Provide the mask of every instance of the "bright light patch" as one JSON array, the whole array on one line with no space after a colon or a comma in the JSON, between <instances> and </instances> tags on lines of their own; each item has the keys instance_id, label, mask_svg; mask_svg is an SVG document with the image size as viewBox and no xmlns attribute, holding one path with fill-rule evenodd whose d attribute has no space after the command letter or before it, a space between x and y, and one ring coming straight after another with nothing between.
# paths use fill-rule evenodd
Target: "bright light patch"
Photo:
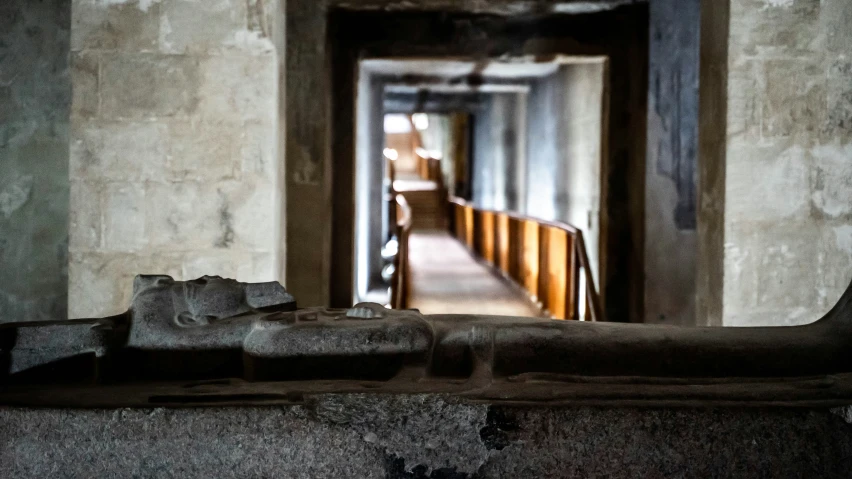
<instances>
[{"instance_id":1,"label":"bright light patch","mask_svg":"<svg viewBox=\"0 0 852 479\"><path fill-rule=\"evenodd\" d=\"M387 134L396 134L411 133L411 122L407 116L402 114L388 114L384 116L384 132Z\"/></svg>"},{"instance_id":2,"label":"bright light patch","mask_svg":"<svg viewBox=\"0 0 852 479\"><path fill-rule=\"evenodd\" d=\"M398 154L397 150L390 148L385 148L383 151L384 156L389 159L393 161L397 160L399 155Z\"/></svg>"},{"instance_id":3,"label":"bright light patch","mask_svg":"<svg viewBox=\"0 0 852 479\"><path fill-rule=\"evenodd\" d=\"M412 115L412 121L414 125L417 130L421 131L425 130L429 128L429 119L427 114L423 113L416 113Z\"/></svg>"}]
</instances>

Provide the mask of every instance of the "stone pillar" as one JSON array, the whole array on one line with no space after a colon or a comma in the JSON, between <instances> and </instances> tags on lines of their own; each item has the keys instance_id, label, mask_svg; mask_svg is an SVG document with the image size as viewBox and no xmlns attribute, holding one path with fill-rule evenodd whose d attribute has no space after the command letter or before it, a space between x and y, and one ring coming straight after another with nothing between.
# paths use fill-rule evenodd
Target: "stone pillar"
<instances>
[{"instance_id":1,"label":"stone pillar","mask_svg":"<svg viewBox=\"0 0 852 479\"><path fill-rule=\"evenodd\" d=\"M272 16L278 12L275 2L232 0L205 1L203 5L185 0L137 0L113 1L73 0L71 41L74 96L71 117L71 142L70 317L112 315L128 307L130 279L139 272L163 273L186 279L208 274L254 281L281 279L281 192L278 151L278 58L272 40Z\"/></svg>"},{"instance_id":2,"label":"stone pillar","mask_svg":"<svg viewBox=\"0 0 852 479\"><path fill-rule=\"evenodd\" d=\"M852 277L852 88L852 61L848 56L852 48L852 3L846 0L796 0L776 2L733 0L730 8L728 58L724 242L723 324L740 326L801 324L814 321L834 304Z\"/></svg>"}]
</instances>

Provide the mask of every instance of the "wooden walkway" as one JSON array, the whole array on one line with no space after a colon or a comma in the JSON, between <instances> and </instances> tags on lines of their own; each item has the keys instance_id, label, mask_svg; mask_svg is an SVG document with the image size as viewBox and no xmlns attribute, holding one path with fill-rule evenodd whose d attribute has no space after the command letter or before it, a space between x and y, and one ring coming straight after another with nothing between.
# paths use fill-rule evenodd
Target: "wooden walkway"
<instances>
[{"instance_id":1,"label":"wooden walkway","mask_svg":"<svg viewBox=\"0 0 852 479\"><path fill-rule=\"evenodd\" d=\"M542 317L542 312L523 291L490 267L473 256L466 247L445 231L435 230L416 230L411 233L409 244L409 264L411 276L409 306L418 309L424 314L479 314L534 317Z\"/></svg>"}]
</instances>

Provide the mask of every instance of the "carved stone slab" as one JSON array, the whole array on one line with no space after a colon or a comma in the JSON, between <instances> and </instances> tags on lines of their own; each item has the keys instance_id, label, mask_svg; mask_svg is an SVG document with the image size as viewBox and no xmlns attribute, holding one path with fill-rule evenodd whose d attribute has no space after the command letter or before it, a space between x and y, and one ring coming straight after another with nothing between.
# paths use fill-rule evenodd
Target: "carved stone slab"
<instances>
[{"instance_id":1,"label":"carved stone slab","mask_svg":"<svg viewBox=\"0 0 852 479\"><path fill-rule=\"evenodd\" d=\"M277 283L246 284L213 276L182 282L166 276L139 276L135 281L132 305L125 314L100 319L0 324L0 404L52 406L122 406L297 403L314 394L340 392L437 393L454 394L466 400L505 403L652 405L838 405L852 403L852 287L823 319L806 326L767 328L691 328L611 323L590 323L528 318L466 315L425 316L414 310L395 311L368 302L349 309L297 308L294 298Z\"/></svg>"}]
</instances>

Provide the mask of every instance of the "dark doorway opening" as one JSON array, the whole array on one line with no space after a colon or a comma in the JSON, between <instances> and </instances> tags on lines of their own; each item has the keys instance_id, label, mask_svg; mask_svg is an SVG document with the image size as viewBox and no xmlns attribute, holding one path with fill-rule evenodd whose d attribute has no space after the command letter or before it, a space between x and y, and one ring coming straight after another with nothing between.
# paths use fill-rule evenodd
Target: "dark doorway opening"
<instances>
[{"instance_id":1,"label":"dark doorway opening","mask_svg":"<svg viewBox=\"0 0 852 479\"><path fill-rule=\"evenodd\" d=\"M647 85L648 23L647 5L630 5L607 11L580 15L552 14L511 16L436 12L362 12L337 9L329 12L327 37L330 50L331 108L332 235L329 293L332 306L350 305L353 299L355 204L355 149L357 78L359 61L371 58L462 58L485 62L509 56L548 60L558 55L606 56L609 82L603 125L609 139L602 147L600 241L600 286L607 318L641 322L643 315L644 190ZM482 79L473 73L466 78L467 84L475 84Z\"/></svg>"}]
</instances>

